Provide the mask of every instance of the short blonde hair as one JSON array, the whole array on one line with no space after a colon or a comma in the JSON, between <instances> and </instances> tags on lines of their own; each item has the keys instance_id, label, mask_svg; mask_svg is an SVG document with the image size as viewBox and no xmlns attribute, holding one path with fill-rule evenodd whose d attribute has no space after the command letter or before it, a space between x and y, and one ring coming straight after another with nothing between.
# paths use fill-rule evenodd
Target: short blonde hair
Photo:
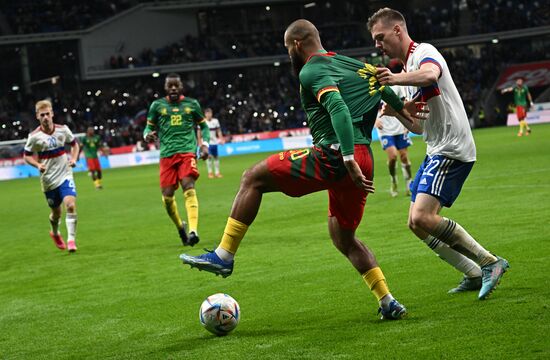
<instances>
[{"instance_id":1,"label":"short blonde hair","mask_svg":"<svg viewBox=\"0 0 550 360\"><path fill-rule=\"evenodd\" d=\"M52 109L52 105L51 101L47 100L39 100L35 105L35 112L37 112L42 109L48 108Z\"/></svg>"},{"instance_id":2,"label":"short blonde hair","mask_svg":"<svg viewBox=\"0 0 550 360\"><path fill-rule=\"evenodd\" d=\"M367 27L369 31L372 31L372 27L377 23L381 21L385 23L392 21L393 22L402 22L404 27L406 28L406 22L404 17L402 13L396 10L387 7L377 10L372 16L368 18L367 23Z\"/></svg>"}]
</instances>

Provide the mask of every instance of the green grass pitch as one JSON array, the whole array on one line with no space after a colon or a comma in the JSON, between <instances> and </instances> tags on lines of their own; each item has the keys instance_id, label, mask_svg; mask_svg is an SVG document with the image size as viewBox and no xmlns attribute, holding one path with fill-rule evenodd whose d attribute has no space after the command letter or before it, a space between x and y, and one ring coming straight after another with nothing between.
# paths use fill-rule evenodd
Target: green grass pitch
<instances>
[{"instance_id":1,"label":"green grass pitch","mask_svg":"<svg viewBox=\"0 0 550 360\"><path fill-rule=\"evenodd\" d=\"M369 197L365 214L357 234L376 254L394 295L409 308L409 316L401 322L383 322L376 317L377 304L359 275L332 245L327 233L327 194L317 193L297 200L280 194L266 194L258 217L240 246L234 274L226 279L182 265L177 256L184 251L197 254L218 244L243 170L267 155L261 154L221 159L223 179L207 179L204 163L199 163L204 176L196 183L200 205L200 243L195 249L182 248L175 229L162 208L157 165L104 171L104 191L94 191L91 180L84 173L76 174L78 194L78 252L72 256L56 249L49 238L48 209L36 178L0 183L1 214L0 265L0 359L402 359L406 358L435 359L533 359L550 357L549 277L550 263L550 125L533 126L533 135L518 139L512 127L474 131L479 158L456 204L442 213L458 221L491 251L508 258L512 267L488 301L478 301L476 293L448 295L446 291L458 283L462 276L439 259L406 228L409 203L405 195L390 199L386 159L378 143L374 144L377 193ZM238 300L242 311L241 323L230 336L218 338L205 331L198 322L198 308L205 297L223 291ZM417 137L410 153L415 171L423 158L425 144ZM178 193L179 210L184 214L182 194Z\"/></svg>"}]
</instances>

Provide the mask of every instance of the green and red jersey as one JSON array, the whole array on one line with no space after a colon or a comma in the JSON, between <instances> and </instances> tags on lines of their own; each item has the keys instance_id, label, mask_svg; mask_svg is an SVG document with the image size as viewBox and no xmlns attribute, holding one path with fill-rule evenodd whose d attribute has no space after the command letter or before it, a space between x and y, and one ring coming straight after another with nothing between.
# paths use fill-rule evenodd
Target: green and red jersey
<instances>
[{"instance_id":1,"label":"green and red jersey","mask_svg":"<svg viewBox=\"0 0 550 360\"><path fill-rule=\"evenodd\" d=\"M81 139L82 147L82 149L84 153L86 158L91 159L99 158L98 157L98 152L101 148L102 147L101 143L101 139L99 135L95 135L91 136L86 136Z\"/></svg>"},{"instance_id":2,"label":"green and red jersey","mask_svg":"<svg viewBox=\"0 0 550 360\"><path fill-rule=\"evenodd\" d=\"M518 106L527 107L528 103L528 97L529 91L527 86L525 85L520 86L522 87L515 86L513 90L514 98L514 102L516 106Z\"/></svg>"},{"instance_id":3,"label":"green and red jersey","mask_svg":"<svg viewBox=\"0 0 550 360\"><path fill-rule=\"evenodd\" d=\"M306 113L314 144L319 145L325 145L340 144L341 155L349 155L354 153L354 144L371 144L371 134L381 99L388 103L396 110L402 110L403 103L389 86L381 86L376 79L376 67L351 58L322 50L310 57L306 62L299 75L301 100L303 108ZM340 107L331 107L332 103L339 100L339 96L333 93L339 93L348 109ZM341 112L343 116L338 116L335 122L335 112Z\"/></svg>"},{"instance_id":4,"label":"green and red jersey","mask_svg":"<svg viewBox=\"0 0 550 360\"><path fill-rule=\"evenodd\" d=\"M169 157L177 153L196 153L197 141L195 131L195 124L200 124L203 141L208 142L210 138L209 129L198 101L192 98L181 96L177 102L170 102L168 98L162 98L155 101L151 104L147 117L147 125L144 131L144 137L151 131L156 131L160 141L160 158Z\"/></svg>"}]
</instances>

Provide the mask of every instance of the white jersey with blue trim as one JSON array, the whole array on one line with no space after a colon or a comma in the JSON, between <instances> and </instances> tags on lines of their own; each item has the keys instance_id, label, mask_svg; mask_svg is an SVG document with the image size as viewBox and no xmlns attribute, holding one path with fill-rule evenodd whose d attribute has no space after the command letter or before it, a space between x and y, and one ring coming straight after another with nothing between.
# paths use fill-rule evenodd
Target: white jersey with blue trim
<instances>
[{"instance_id":1,"label":"white jersey with blue trim","mask_svg":"<svg viewBox=\"0 0 550 360\"><path fill-rule=\"evenodd\" d=\"M37 152L39 162L45 165L46 170L40 177L42 187L42 191L46 192L54 189L58 187L67 179L72 180L73 178L72 170L68 161L65 150L65 144L73 144L76 140L73 134L67 126L56 124L54 130L50 135L46 133L39 127L29 134L24 150L26 155L31 156Z\"/></svg>"},{"instance_id":2,"label":"white jersey with blue trim","mask_svg":"<svg viewBox=\"0 0 550 360\"><path fill-rule=\"evenodd\" d=\"M384 115L385 116L379 116L379 120L382 125L382 129L377 129L379 137L386 136L391 136L400 135L405 133L408 131L405 127L396 117ZM394 86L396 85L390 87L396 94L400 99L406 99L408 96L406 87L402 86Z\"/></svg>"},{"instance_id":3,"label":"white jersey with blue trim","mask_svg":"<svg viewBox=\"0 0 550 360\"><path fill-rule=\"evenodd\" d=\"M442 155L465 162L471 162L476 160L476 149L469 122L462 100L449 71L446 61L435 47L427 43L418 43L411 42L406 59L406 72L418 71L423 63L433 63L440 68L441 74L437 82L429 86L420 88L412 86L407 87L408 94L407 98L412 99L420 94L420 100L427 102L430 113L424 123L423 137L427 145L427 156Z\"/></svg>"},{"instance_id":4,"label":"white jersey with blue trim","mask_svg":"<svg viewBox=\"0 0 550 360\"><path fill-rule=\"evenodd\" d=\"M213 118L211 119L206 121L210 131L210 139L209 144L214 145L215 145L219 144L219 140L217 134L217 130L220 129L220 124L218 119L217 118Z\"/></svg>"}]
</instances>

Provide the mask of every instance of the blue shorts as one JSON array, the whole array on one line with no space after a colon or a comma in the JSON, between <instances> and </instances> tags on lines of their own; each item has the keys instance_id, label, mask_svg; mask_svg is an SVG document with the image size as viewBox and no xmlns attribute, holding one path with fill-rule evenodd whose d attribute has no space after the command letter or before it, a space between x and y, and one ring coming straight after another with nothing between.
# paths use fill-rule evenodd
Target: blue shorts
<instances>
[{"instance_id":1,"label":"blue shorts","mask_svg":"<svg viewBox=\"0 0 550 360\"><path fill-rule=\"evenodd\" d=\"M76 190L74 180L67 179L58 187L52 190L45 192L46 199L50 208L57 208L62 203L63 199L67 196L72 196L76 197Z\"/></svg>"},{"instance_id":2,"label":"blue shorts","mask_svg":"<svg viewBox=\"0 0 550 360\"><path fill-rule=\"evenodd\" d=\"M216 144L213 144L209 145L209 155L213 156L214 157L218 157L218 145Z\"/></svg>"},{"instance_id":3,"label":"blue shorts","mask_svg":"<svg viewBox=\"0 0 550 360\"><path fill-rule=\"evenodd\" d=\"M412 145L412 142L407 133L397 135L389 136L382 136L381 138L381 142L383 150L385 150L390 147L394 146L395 147L399 150L404 149Z\"/></svg>"},{"instance_id":4,"label":"blue shorts","mask_svg":"<svg viewBox=\"0 0 550 360\"><path fill-rule=\"evenodd\" d=\"M463 162L440 155L433 156L426 156L417 173L410 187L411 193L411 201L414 202L418 193L424 193L437 197L443 207L451 207L458 196L464 183L475 162Z\"/></svg>"}]
</instances>

